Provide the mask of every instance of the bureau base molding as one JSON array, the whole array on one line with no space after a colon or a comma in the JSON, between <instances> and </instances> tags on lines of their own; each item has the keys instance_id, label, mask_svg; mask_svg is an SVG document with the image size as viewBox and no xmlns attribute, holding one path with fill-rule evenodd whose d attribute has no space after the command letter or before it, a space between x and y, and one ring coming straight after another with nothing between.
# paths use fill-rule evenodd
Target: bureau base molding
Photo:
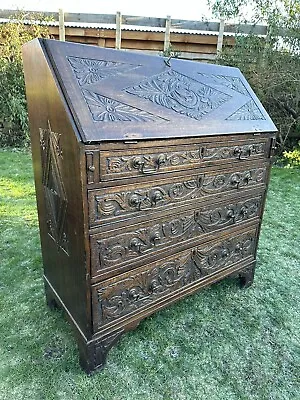
<instances>
[{"instance_id":1,"label":"bureau base molding","mask_svg":"<svg viewBox=\"0 0 300 400\"><path fill-rule=\"evenodd\" d=\"M136 329L142 320L153 314L199 290L212 284L220 281L227 277L232 277L237 279L241 288L249 288L253 283L256 260L250 262L245 260L242 264L232 266L224 270L220 273L208 276L204 279L189 286L183 291L179 291L168 297L156 302L150 306L126 318L119 321L115 321L114 325L100 329L89 339L85 336L61 299L45 275L44 280L46 298L46 302L50 309L57 308L63 310L75 333L79 354L79 359L81 367L89 374L104 367L109 350L116 344L124 333Z\"/></svg>"}]
</instances>

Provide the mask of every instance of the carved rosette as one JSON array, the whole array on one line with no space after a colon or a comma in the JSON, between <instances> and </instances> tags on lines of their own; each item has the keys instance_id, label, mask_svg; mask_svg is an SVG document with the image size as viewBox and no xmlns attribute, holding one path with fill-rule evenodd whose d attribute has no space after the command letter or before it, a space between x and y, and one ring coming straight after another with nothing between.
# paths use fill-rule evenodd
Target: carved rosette
<instances>
[{"instance_id":1,"label":"carved rosette","mask_svg":"<svg viewBox=\"0 0 300 400\"><path fill-rule=\"evenodd\" d=\"M100 269L111 268L131 261L141 256L146 256L163 248L168 245L180 245L186 241L200 236L204 234L230 226L258 216L261 206L262 199L261 196L244 200L239 202L215 206L211 208L207 207L203 207L198 211L194 211L188 214L182 214L175 218L166 221L160 221L153 225L143 227L134 231L127 232L113 237L97 240L97 257Z\"/></svg>"},{"instance_id":2,"label":"carved rosette","mask_svg":"<svg viewBox=\"0 0 300 400\"><path fill-rule=\"evenodd\" d=\"M164 296L201 279L208 275L215 273L223 269L231 266L245 259L254 257L256 238L256 232L255 230L248 233L233 237L214 244L207 244L190 249L155 267L142 272L134 273L121 280L107 284L97 289L100 319L101 325L108 323L113 320L128 314L159 299Z\"/></svg>"},{"instance_id":3,"label":"carved rosette","mask_svg":"<svg viewBox=\"0 0 300 400\"><path fill-rule=\"evenodd\" d=\"M170 183L163 185L113 193L107 193L95 194L93 199L94 215L94 221L100 221L115 216L124 216L141 211L154 209L175 203L178 201L201 198L206 195L215 194L228 191L241 189L265 182L266 168L257 168L238 172L220 173L212 175L200 174L196 177L187 180Z\"/></svg>"},{"instance_id":4,"label":"carved rosette","mask_svg":"<svg viewBox=\"0 0 300 400\"><path fill-rule=\"evenodd\" d=\"M47 217L47 222L48 234L56 243L59 249L61 249L67 254L69 253L68 246L68 242L66 222L67 200L66 193L61 172L63 156L63 151L60 142L60 136L62 135L52 131L49 120L47 129L39 128L42 163L42 181L44 190L45 202Z\"/></svg>"}]
</instances>

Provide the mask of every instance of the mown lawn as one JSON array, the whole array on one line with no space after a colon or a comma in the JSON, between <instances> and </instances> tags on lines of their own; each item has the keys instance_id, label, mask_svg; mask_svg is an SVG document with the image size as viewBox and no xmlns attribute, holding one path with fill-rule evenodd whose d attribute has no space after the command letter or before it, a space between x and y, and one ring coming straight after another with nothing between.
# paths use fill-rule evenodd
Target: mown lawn
<instances>
[{"instance_id":1,"label":"mown lawn","mask_svg":"<svg viewBox=\"0 0 300 400\"><path fill-rule=\"evenodd\" d=\"M300 171L273 168L259 247L257 270L254 286L246 290L240 290L235 279L229 279L204 290L147 319L134 331L124 335L119 344L110 351L106 369L89 377L79 368L76 345L71 329L59 311L50 311L45 304L42 277L42 268L33 180L30 154L3 150L0 153L0 389L0 400L46 399L91 400L163 399L232 400L239 399L300 400Z\"/></svg>"}]
</instances>

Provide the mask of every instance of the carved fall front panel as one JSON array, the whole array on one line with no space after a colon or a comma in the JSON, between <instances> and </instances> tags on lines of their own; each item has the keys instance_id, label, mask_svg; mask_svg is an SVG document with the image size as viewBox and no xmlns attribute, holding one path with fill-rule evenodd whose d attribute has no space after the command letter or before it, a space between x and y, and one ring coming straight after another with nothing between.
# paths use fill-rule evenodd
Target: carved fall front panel
<instances>
[{"instance_id":1,"label":"carved fall front panel","mask_svg":"<svg viewBox=\"0 0 300 400\"><path fill-rule=\"evenodd\" d=\"M256 231L255 229L246 233L237 235L211 243L207 243L200 246L194 247L168 258L168 261L162 261L153 267L149 267L141 271L132 273L124 278L117 281L109 283L103 282L97 289L98 310L99 325L105 324L143 307L159 299L164 296L221 270L250 257L253 259L256 243Z\"/></svg>"},{"instance_id":2,"label":"carved fall front panel","mask_svg":"<svg viewBox=\"0 0 300 400\"><path fill-rule=\"evenodd\" d=\"M100 82L122 75L125 83L135 69L139 69L144 66L139 64L135 65L125 62L85 58L81 57L68 56L67 59L79 86L83 97L88 107L93 120L104 122L164 122L170 119L160 117L148 111L147 102L140 108L134 107L131 100L133 95L181 115L198 121L208 114L213 112L233 98L234 94L241 95L240 106L231 109L231 113L222 118L226 121L253 120L266 120L240 77L217 74L210 74L199 72L196 77L192 77L170 68L158 74L146 77L132 85L127 87L118 87L117 92L121 92L123 101L119 101L114 95L105 96ZM89 86L94 86L92 91ZM198 80L197 76L203 78Z\"/></svg>"}]
</instances>

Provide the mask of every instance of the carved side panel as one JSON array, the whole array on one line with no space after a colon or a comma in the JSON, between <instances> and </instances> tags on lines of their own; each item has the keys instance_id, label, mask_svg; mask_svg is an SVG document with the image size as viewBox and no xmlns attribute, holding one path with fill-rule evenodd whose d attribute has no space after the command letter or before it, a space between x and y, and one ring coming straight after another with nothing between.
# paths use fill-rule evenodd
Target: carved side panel
<instances>
[{"instance_id":1,"label":"carved side panel","mask_svg":"<svg viewBox=\"0 0 300 400\"><path fill-rule=\"evenodd\" d=\"M186 200L202 198L206 196L220 193L239 190L257 185L265 182L266 176L266 167L260 168L247 169L240 172L204 173L197 176L190 176L185 180L177 180L173 179L172 183L168 183L158 186L148 185L138 189L126 190L111 192L106 192L102 190L92 191L89 192L90 219L90 224L93 225L112 218L117 217L121 218L136 215L145 210L155 210L161 207L169 206L178 202Z\"/></svg>"},{"instance_id":2,"label":"carved side panel","mask_svg":"<svg viewBox=\"0 0 300 400\"><path fill-rule=\"evenodd\" d=\"M103 282L97 289L98 309L97 309L99 325L103 325L143 307L179 289L183 288L189 284L197 281L243 260L247 258L254 258L256 239L256 230L254 229L246 233L217 241L212 243L201 245L185 251L171 257L157 265L150 267L142 271L132 272L124 278L117 281L113 281Z\"/></svg>"},{"instance_id":3,"label":"carved side panel","mask_svg":"<svg viewBox=\"0 0 300 400\"><path fill-rule=\"evenodd\" d=\"M42 160L42 180L44 191L47 219L48 234L56 243L59 249L61 249L67 254L69 255L67 229L66 224L67 198L61 171L63 159L63 151L60 142L60 138L61 134L52 131L49 120L48 122L48 129L39 129Z\"/></svg>"},{"instance_id":4,"label":"carved side panel","mask_svg":"<svg viewBox=\"0 0 300 400\"><path fill-rule=\"evenodd\" d=\"M186 242L198 238L207 233L220 230L220 229L241 223L246 220L259 216L262 202L262 197L258 196L249 199L227 204L220 204L209 207L203 207L196 211L182 214L168 220L164 219L159 220L154 224L144 224L138 229L129 231L106 238L97 238L97 235L91 236L93 256L93 261L97 270L114 268L128 262L149 256L169 246L176 245L180 247Z\"/></svg>"}]
</instances>

